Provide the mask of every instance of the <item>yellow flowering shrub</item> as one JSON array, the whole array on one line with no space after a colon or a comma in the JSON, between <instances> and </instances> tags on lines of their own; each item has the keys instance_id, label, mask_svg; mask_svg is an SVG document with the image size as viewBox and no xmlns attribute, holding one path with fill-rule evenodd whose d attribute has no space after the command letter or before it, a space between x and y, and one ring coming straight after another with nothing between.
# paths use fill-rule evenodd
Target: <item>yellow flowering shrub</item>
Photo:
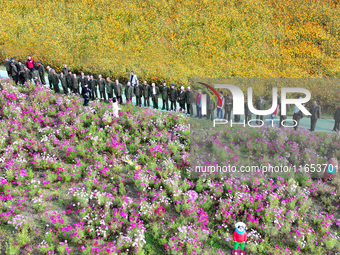
<instances>
[{"instance_id":1,"label":"yellow flowering shrub","mask_svg":"<svg viewBox=\"0 0 340 255\"><path fill-rule=\"evenodd\" d=\"M1 16L0 29L0 57L9 56L24 60L28 54L59 71L65 62L74 71L83 71L87 73L109 75L115 78L128 78L130 70L134 70L140 80L147 80L159 84L162 80L180 85L189 85L189 79L195 77L227 78L232 77L264 78L273 77L288 77L292 78L313 77L336 77L340 74L339 59L340 42L339 37L340 18L338 1L274 0L147 0L140 1L134 0L123 1L119 0L14 0L8 1L2 0L0 7ZM336 104L336 93L328 88L315 86L311 92L313 97L320 99L327 96L329 101L329 107L334 108Z\"/></svg>"}]
</instances>

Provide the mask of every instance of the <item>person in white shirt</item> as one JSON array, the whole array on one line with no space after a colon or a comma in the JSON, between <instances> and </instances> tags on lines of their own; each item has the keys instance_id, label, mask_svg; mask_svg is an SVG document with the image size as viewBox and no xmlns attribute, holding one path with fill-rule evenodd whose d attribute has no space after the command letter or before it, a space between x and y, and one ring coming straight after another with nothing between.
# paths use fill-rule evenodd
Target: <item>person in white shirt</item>
<instances>
[{"instance_id":1,"label":"person in white shirt","mask_svg":"<svg viewBox=\"0 0 340 255\"><path fill-rule=\"evenodd\" d=\"M158 109L158 100L159 90L157 86L155 86L155 83L152 83L152 87L151 91L152 93L151 97L152 95L152 100L154 109Z\"/></svg>"},{"instance_id":2,"label":"person in white shirt","mask_svg":"<svg viewBox=\"0 0 340 255\"><path fill-rule=\"evenodd\" d=\"M136 74L135 76L134 71L131 71L129 78L129 81L132 87L134 87L137 81L138 80Z\"/></svg>"}]
</instances>

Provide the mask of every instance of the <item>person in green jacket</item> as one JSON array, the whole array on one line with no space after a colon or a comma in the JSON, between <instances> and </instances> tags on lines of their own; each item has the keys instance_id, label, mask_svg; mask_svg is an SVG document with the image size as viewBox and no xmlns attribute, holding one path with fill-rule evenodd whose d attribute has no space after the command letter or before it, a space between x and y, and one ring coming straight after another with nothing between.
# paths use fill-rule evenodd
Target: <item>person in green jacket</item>
<instances>
[{"instance_id":1,"label":"person in green jacket","mask_svg":"<svg viewBox=\"0 0 340 255\"><path fill-rule=\"evenodd\" d=\"M46 67L46 68L48 72L48 78L50 89L53 89L53 82L52 80L53 76L53 72L52 74L53 69L49 66Z\"/></svg>"},{"instance_id":2,"label":"person in green jacket","mask_svg":"<svg viewBox=\"0 0 340 255\"><path fill-rule=\"evenodd\" d=\"M113 98L113 83L108 76L106 79L106 89L108 96L108 101Z\"/></svg>"},{"instance_id":3,"label":"person in green jacket","mask_svg":"<svg viewBox=\"0 0 340 255\"><path fill-rule=\"evenodd\" d=\"M101 74L99 74L98 78L98 82L100 97L100 99L106 101L105 85L105 80L103 79Z\"/></svg>"},{"instance_id":4,"label":"person in green jacket","mask_svg":"<svg viewBox=\"0 0 340 255\"><path fill-rule=\"evenodd\" d=\"M187 87L186 97L187 111L187 115L193 116L193 110L194 96L193 92L192 92L190 87Z\"/></svg>"},{"instance_id":5,"label":"person in green jacket","mask_svg":"<svg viewBox=\"0 0 340 255\"><path fill-rule=\"evenodd\" d=\"M168 101L170 89L169 88L164 81L162 88L161 86L162 92L162 100L163 104L162 106L162 110L163 110L167 109L165 110L169 111L169 99Z\"/></svg>"},{"instance_id":6,"label":"person in green jacket","mask_svg":"<svg viewBox=\"0 0 340 255\"><path fill-rule=\"evenodd\" d=\"M63 89L64 94L66 95L68 94L68 90L66 80L66 76L65 76L63 71L61 71L60 74L59 78Z\"/></svg>"},{"instance_id":7,"label":"person in green jacket","mask_svg":"<svg viewBox=\"0 0 340 255\"><path fill-rule=\"evenodd\" d=\"M115 95L119 104L122 104L122 98L123 90L123 86L120 82L119 84L119 80L115 80L115 87L114 92L115 90Z\"/></svg>"},{"instance_id":8,"label":"person in green jacket","mask_svg":"<svg viewBox=\"0 0 340 255\"><path fill-rule=\"evenodd\" d=\"M150 95L150 87L147 83L147 81L144 81L143 84L143 91L144 103L144 107L149 107L150 105L150 99L149 101Z\"/></svg>"},{"instance_id":9,"label":"person in green jacket","mask_svg":"<svg viewBox=\"0 0 340 255\"><path fill-rule=\"evenodd\" d=\"M43 65L42 65L40 61L38 61L37 64L37 68L40 80L42 85L46 85L45 76L45 69Z\"/></svg>"},{"instance_id":10,"label":"person in green jacket","mask_svg":"<svg viewBox=\"0 0 340 255\"><path fill-rule=\"evenodd\" d=\"M125 89L126 105L127 103L132 101L132 99L134 92L133 87L132 87L130 82L128 82L126 87Z\"/></svg>"},{"instance_id":11,"label":"person in green jacket","mask_svg":"<svg viewBox=\"0 0 340 255\"><path fill-rule=\"evenodd\" d=\"M59 87L59 79L55 71L56 70L52 70L52 80L53 88L55 92L55 93L59 93L60 92Z\"/></svg>"},{"instance_id":12,"label":"person in green jacket","mask_svg":"<svg viewBox=\"0 0 340 255\"><path fill-rule=\"evenodd\" d=\"M209 119L213 121L214 117L214 111L216 107L216 105L212 97L209 96L211 95L207 95L207 120L209 120Z\"/></svg>"}]
</instances>

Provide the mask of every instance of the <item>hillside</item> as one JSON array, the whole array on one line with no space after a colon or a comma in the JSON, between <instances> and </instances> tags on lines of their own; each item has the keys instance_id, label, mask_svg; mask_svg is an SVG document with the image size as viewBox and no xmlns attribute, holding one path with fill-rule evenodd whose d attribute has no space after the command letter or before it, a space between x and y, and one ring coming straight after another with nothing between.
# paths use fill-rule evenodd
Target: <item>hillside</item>
<instances>
[{"instance_id":1,"label":"hillside","mask_svg":"<svg viewBox=\"0 0 340 255\"><path fill-rule=\"evenodd\" d=\"M0 30L0 57L13 56L24 60L29 53L36 59L42 60L44 64L59 68L66 62L72 70L82 70L89 73L111 75L115 77L126 78L132 68L140 78L155 81L165 80L171 82L187 85L189 78L197 77L334 77L339 75L339 27L340 21L338 1L325 0L319 1L295 0L284 1L274 0L233 0L229 1L217 0L213 2L202 0L197 1L171 0L122 1L118 0L68 0L60 1L15 0L1 1L0 10L1 15Z\"/></svg>"}]
</instances>

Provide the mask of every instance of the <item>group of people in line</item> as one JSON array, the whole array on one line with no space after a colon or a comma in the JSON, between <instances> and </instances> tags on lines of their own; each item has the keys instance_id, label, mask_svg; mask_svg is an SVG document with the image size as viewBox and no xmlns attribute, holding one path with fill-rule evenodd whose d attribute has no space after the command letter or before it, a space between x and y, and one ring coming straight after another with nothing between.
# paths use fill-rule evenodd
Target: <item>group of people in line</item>
<instances>
[{"instance_id":1,"label":"group of people in line","mask_svg":"<svg viewBox=\"0 0 340 255\"><path fill-rule=\"evenodd\" d=\"M67 64L65 64L63 70L57 75L56 71L49 66L46 67L48 76L49 86L57 93L62 93L58 84L61 84L63 94L73 93L82 95L84 98L84 106L88 105L89 101L97 99L108 101L116 100L120 104L124 103L122 96L125 95L126 103L131 102L133 97L136 97L136 106L142 107L142 98L144 98L144 107L150 107L150 99L151 97L153 107L158 110L158 101L160 94L163 101L162 110L175 111L178 103L181 111L187 110L187 114L193 114L194 95L189 86L186 90L183 86L178 90L173 83L169 88L165 82L159 87L154 83L150 85L144 80L142 85L132 70L127 83L124 87L117 79L113 83L109 77L104 78L100 74L96 80L92 75L86 75L82 72L79 77L68 68ZM16 84L24 84L28 82L33 82L36 84L46 85L45 74L45 68L40 61L36 62L29 55L24 65L21 61L16 62L13 58L6 58L6 69L9 77L13 79Z\"/></svg>"},{"instance_id":2,"label":"group of people in line","mask_svg":"<svg viewBox=\"0 0 340 255\"><path fill-rule=\"evenodd\" d=\"M115 102L122 104L123 100L122 96L125 95L125 99L126 103L132 102L132 98L136 96L136 106L142 107L142 97L144 107L150 107L150 97L152 101L153 108L158 109L158 100L160 95L162 100L162 110L172 111L176 111L178 102L180 110L191 116L194 115L193 106L196 105L196 117L202 119L202 107L203 103L202 90L198 89L196 98L190 87L177 89L174 84L171 84L169 89L165 81L159 88L154 82L150 85L144 80L142 86L132 70L125 87L117 80L111 81L110 77L103 78L102 75L98 75L98 80L91 75L86 75L82 72L79 77L68 68L67 64L65 64L63 70L57 75L56 71L49 66L46 67L48 76L49 86L57 93L61 93L59 85L60 83L64 94L73 93L82 95L84 99L84 106L88 105L89 101L97 99ZM45 68L40 61L35 62L29 55L24 65L21 61L16 62L13 58L6 58L6 69L9 77L13 79L16 84L24 84L32 81L36 84L46 85L45 74ZM206 94L206 119L211 120L215 119L214 110L217 109L217 118L230 121L232 117L233 99L229 93L225 98L220 90L219 97L223 100L214 100L210 95ZM310 131L314 131L317 121L321 116L321 108L314 100L310 108L311 116L311 124ZM282 127L282 121L287 119L286 115L277 114L282 110L279 96L278 101L275 111L269 116L272 121L279 115L279 127ZM296 124L294 128L297 130L301 119L303 115L299 108L295 106L292 113ZM336 110L334 117L335 121L333 131L340 131L340 105ZM266 110L266 101L260 96L256 102L255 106L257 110ZM248 108L248 103L245 101L245 124L251 119L251 113ZM256 116L256 124L262 125L263 120L263 116ZM240 115L234 115L234 122L240 122ZM286 113L290 111L290 106L287 105Z\"/></svg>"}]
</instances>

